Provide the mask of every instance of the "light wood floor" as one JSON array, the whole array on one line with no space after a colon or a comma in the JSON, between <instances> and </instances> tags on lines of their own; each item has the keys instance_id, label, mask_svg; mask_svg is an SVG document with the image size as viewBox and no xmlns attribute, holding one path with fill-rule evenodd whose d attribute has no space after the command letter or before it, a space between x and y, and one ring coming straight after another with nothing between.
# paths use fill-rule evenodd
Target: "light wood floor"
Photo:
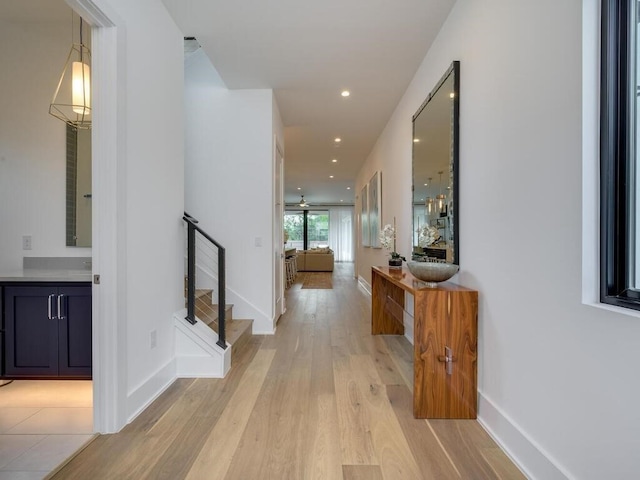
<instances>
[{"instance_id":1,"label":"light wood floor","mask_svg":"<svg viewBox=\"0 0 640 480\"><path fill-rule=\"evenodd\" d=\"M415 420L412 415L412 347L403 337L370 336L370 297L357 286L351 264L338 264L333 276L333 290L300 289L300 280L287 291L287 313L280 319L275 336L254 336L225 379L180 379L130 425L117 434L100 436L53 477L57 479L264 479L395 480L418 479L520 479L525 478L474 420Z\"/></svg>"}]
</instances>

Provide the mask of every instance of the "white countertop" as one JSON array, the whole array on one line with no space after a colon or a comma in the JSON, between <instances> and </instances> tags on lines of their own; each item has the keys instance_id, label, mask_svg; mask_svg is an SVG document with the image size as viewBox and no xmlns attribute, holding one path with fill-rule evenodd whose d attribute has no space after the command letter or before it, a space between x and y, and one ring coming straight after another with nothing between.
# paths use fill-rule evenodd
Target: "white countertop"
<instances>
[{"instance_id":1,"label":"white countertop","mask_svg":"<svg viewBox=\"0 0 640 480\"><path fill-rule=\"evenodd\" d=\"M88 269L79 270L59 269L24 269L7 272L0 272L0 282L92 282L92 272Z\"/></svg>"}]
</instances>

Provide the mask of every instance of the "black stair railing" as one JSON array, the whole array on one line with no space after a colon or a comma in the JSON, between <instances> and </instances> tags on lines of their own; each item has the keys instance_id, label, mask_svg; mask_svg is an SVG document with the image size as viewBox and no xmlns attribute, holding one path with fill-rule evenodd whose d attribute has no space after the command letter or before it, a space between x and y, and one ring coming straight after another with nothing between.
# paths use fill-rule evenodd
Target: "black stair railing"
<instances>
[{"instance_id":1,"label":"black stair railing","mask_svg":"<svg viewBox=\"0 0 640 480\"><path fill-rule=\"evenodd\" d=\"M199 227L197 220L186 212L184 212L183 220L186 222L187 228L187 313L186 320L193 324L197 322L195 314L196 288L196 238L197 234L217 248L217 267L218 293L217 297L218 313L218 344L221 348L226 349L225 316L226 301L225 296L225 248Z\"/></svg>"}]
</instances>

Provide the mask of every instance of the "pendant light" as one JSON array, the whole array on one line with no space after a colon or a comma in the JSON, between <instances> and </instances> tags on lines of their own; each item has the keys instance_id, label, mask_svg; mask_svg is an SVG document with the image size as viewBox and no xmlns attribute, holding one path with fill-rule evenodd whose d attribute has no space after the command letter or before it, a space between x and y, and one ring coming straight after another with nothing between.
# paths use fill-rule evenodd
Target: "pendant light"
<instances>
[{"instance_id":1,"label":"pendant light","mask_svg":"<svg viewBox=\"0 0 640 480\"><path fill-rule=\"evenodd\" d=\"M49 108L49 113L59 119L76 128L85 129L91 128L91 75L90 71L91 57L90 49L84 44L83 31L84 21L80 16L79 31L79 43L74 43L73 32L73 12L72 15L72 45L66 61L56 90Z\"/></svg>"},{"instance_id":2,"label":"pendant light","mask_svg":"<svg viewBox=\"0 0 640 480\"><path fill-rule=\"evenodd\" d=\"M434 203L434 199L428 196L427 195L425 202L425 206L429 215L432 213L432 208ZM430 186L432 182L432 177L428 177L428 185Z\"/></svg>"},{"instance_id":3,"label":"pendant light","mask_svg":"<svg viewBox=\"0 0 640 480\"><path fill-rule=\"evenodd\" d=\"M444 201L446 197L442 192L442 184L441 179L443 172L444 171L439 171L441 172L438 172L440 177L439 182L439 194L435 197L438 201L438 207L440 212L442 213L445 211L444 208Z\"/></svg>"}]
</instances>

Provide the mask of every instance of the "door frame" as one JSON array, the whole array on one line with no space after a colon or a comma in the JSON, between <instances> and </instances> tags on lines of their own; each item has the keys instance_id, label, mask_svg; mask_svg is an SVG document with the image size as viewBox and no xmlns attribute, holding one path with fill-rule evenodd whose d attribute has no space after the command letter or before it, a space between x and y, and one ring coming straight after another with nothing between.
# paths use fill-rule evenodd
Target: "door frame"
<instances>
[{"instance_id":1,"label":"door frame","mask_svg":"<svg viewBox=\"0 0 640 480\"><path fill-rule=\"evenodd\" d=\"M126 156L126 127L125 102L126 98L125 23L102 2L100 8L91 0L66 0L67 4L92 26L92 89L93 93L92 166L93 215L92 220L92 272L94 276L92 291L93 406L94 432L115 433L127 424L127 383L126 248L121 247L125 245L126 225L126 181L124 163ZM99 283L94 279L99 275Z\"/></svg>"},{"instance_id":2,"label":"door frame","mask_svg":"<svg viewBox=\"0 0 640 480\"><path fill-rule=\"evenodd\" d=\"M274 133L273 162L274 203L273 222L274 233L273 237L274 251L274 328L279 318L286 310L285 294L284 241L283 229L284 211L284 156L283 151L277 136Z\"/></svg>"}]
</instances>

